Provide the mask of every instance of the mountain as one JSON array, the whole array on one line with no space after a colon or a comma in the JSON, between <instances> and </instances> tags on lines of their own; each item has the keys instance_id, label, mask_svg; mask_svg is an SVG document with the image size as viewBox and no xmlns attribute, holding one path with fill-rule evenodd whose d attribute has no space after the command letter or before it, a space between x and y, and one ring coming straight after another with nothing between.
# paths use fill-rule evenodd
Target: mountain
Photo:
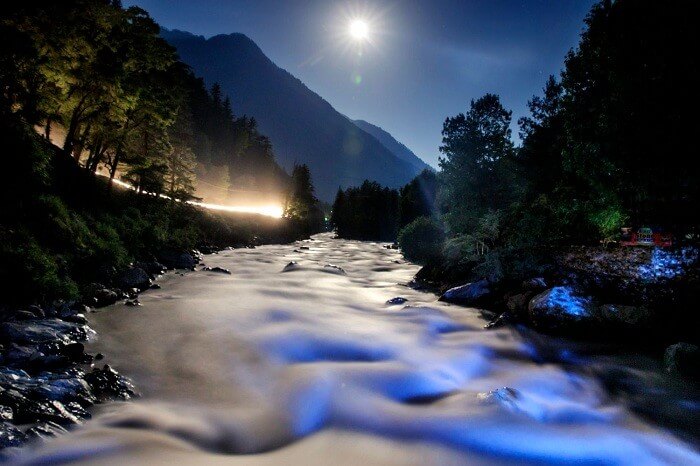
<instances>
[{"instance_id":1,"label":"mountain","mask_svg":"<svg viewBox=\"0 0 700 466\"><path fill-rule=\"evenodd\" d=\"M242 34L219 35L208 39L185 32L163 30L162 36L177 49L182 60L191 66L196 74L203 77L209 85L218 82L232 100L234 114L254 116L262 133L271 139L276 156L281 165L289 171L296 162L309 165L318 197L325 201L332 201L338 188L360 185L366 178L391 187L400 187L412 179L420 170L413 164L400 159L369 133L360 129L351 121L337 111L326 101L308 88L298 79L272 62L251 39Z\"/></svg>"},{"instance_id":2,"label":"mountain","mask_svg":"<svg viewBox=\"0 0 700 466\"><path fill-rule=\"evenodd\" d=\"M422 160L406 146L398 141L389 133L383 129L364 120L354 120L353 123L376 139L399 159L412 165L416 170L421 171L425 169L430 169L429 165Z\"/></svg>"}]
</instances>

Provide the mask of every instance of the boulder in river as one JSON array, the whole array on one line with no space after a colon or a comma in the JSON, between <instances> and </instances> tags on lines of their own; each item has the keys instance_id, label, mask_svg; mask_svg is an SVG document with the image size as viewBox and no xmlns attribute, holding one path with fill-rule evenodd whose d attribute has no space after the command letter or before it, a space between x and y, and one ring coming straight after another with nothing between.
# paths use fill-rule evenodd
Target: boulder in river
<instances>
[{"instance_id":1,"label":"boulder in river","mask_svg":"<svg viewBox=\"0 0 700 466\"><path fill-rule=\"evenodd\" d=\"M647 327L651 324L652 318L652 314L649 309L643 306L618 305L612 304L604 304L598 308L596 313L598 318L605 324L609 324L626 327L632 327L636 328Z\"/></svg>"},{"instance_id":2,"label":"boulder in river","mask_svg":"<svg viewBox=\"0 0 700 466\"><path fill-rule=\"evenodd\" d=\"M0 341L10 341L19 344L27 344L50 343L58 342L61 343L69 343L86 340L93 331L87 326L64 321L57 319L45 319L38 320L15 322L4 322L0 324Z\"/></svg>"},{"instance_id":3,"label":"boulder in river","mask_svg":"<svg viewBox=\"0 0 700 466\"><path fill-rule=\"evenodd\" d=\"M135 396L134 388L130 381L118 373L107 364L102 369L96 368L91 372L85 375L85 379L92 389L93 393L99 398L104 399L113 398L127 400Z\"/></svg>"},{"instance_id":4,"label":"boulder in river","mask_svg":"<svg viewBox=\"0 0 700 466\"><path fill-rule=\"evenodd\" d=\"M671 373L694 378L700 377L700 347L696 345L684 342L680 342L670 346L665 350L664 359L664 363L667 371Z\"/></svg>"},{"instance_id":5,"label":"boulder in river","mask_svg":"<svg viewBox=\"0 0 700 466\"><path fill-rule=\"evenodd\" d=\"M546 331L577 330L580 324L592 321L595 312L595 308L592 298L578 295L570 286L559 286L547 290L535 296L528 305L529 318L536 327Z\"/></svg>"},{"instance_id":6,"label":"boulder in river","mask_svg":"<svg viewBox=\"0 0 700 466\"><path fill-rule=\"evenodd\" d=\"M347 275L347 274L343 268L339 266L332 264L325 264L323 268L324 273L325 272L330 273L338 275Z\"/></svg>"},{"instance_id":7,"label":"boulder in river","mask_svg":"<svg viewBox=\"0 0 700 466\"><path fill-rule=\"evenodd\" d=\"M224 274L231 275L231 274L230 270L225 268L216 266L217 267L211 267L207 266L202 269L203 271L219 273Z\"/></svg>"},{"instance_id":8,"label":"boulder in river","mask_svg":"<svg viewBox=\"0 0 700 466\"><path fill-rule=\"evenodd\" d=\"M283 268L282 272L290 272L296 270L297 270L300 268L299 264L295 261L291 261Z\"/></svg>"},{"instance_id":9,"label":"boulder in river","mask_svg":"<svg viewBox=\"0 0 700 466\"><path fill-rule=\"evenodd\" d=\"M446 291L439 299L446 302L467 306L475 306L481 304L492 295L490 284L487 280L484 279L479 281L452 288Z\"/></svg>"},{"instance_id":10,"label":"boulder in river","mask_svg":"<svg viewBox=\"0 0 700 466\"><path fill-rule=\"evenodd\" d=\"M11 424L7 422L0 422L0 449L11 447L16 447L22 445L26 440L26 435L20 430Z\"/></svg>"},{"instance_id":11,"label":"boulder in river","mask_svg":"<svg viewBox=\"0 0 700 466\"><path fill-rule=\"evenodd\" d=\"M133 289L144 290L149 288L151 284L151 280L149 274L141 268L137 267L132 267L122 272L118 280L118 283L121 288L128 290Z\"/></svg>"}]
</instances>

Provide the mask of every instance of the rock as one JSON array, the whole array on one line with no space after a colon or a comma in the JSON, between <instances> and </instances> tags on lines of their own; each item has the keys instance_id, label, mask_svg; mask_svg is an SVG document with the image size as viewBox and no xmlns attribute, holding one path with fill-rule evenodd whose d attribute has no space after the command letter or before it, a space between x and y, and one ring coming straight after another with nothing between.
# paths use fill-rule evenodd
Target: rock
<instances>
[{"instance_id":1,"label":"rock","mask_svg":"<svg viewBox=\"0 0 700 466\"><path fill-rule=\"evenodd\" d=\"M33 320L38 318L32 313L27 311L21 310L19 310L14 312L13 319L18 320Z\"/></svg>"},{"instance_id":2,"label":"rock","mask_svg":"<svg viewBox=\"0 0 700 466\"><path fill-rule=\"evenodd\" d=\"M192 270L198 262L193 255L186 251L180 251L172 249L167 249L160 252L158 257L159 261L167 267L174 269L185 269Z\"/></svg>"},{"instance_id":3,"label":"rock","mask_svg":"<svg viewBox=\"0 0 700 466\"><path fill-rule=\"evenodd\" d=\"M26 437L33 439L46 439L54 437L58 435L67 433L67 430L58 424L54 422L48 421L49 422L44 422L32 427L26 431Z\"/></svg>"},{"instance_id":4,"label":"rock","mask_svg":"<svg viewBox=\"0 0 700 466\"><path fill-rule=\"evenodd\" d=\"M589 322L594 318L595 307L590 297L576 295L572 288L567 286L561 286L552 288L537 295L531 300L528 306L528 311L530 319L537 328L548 331L572 329L579 324Z\"/></svg>"},{"instance_id":5,"label":"rock","mask_svg":"<svg viewBox=\"0 0 700 466\"><path fill-rule=\"evenodd\" d=\"M641 306L635 306L608 304L604 304L597 309L597 317L604 323L624 326L629 327L647 327L651 324L653 315L648 308Z\"/></svg>"},{"instance_id":6,"label":"rock","mask_svg":"<svg viewBox=\"0 0 700 466\"><path fill-rule=\"evenodd\" d=\"M526 317L528 310L528 305L530 301L535 294L531 292L527 292L510 296L506 300L506 306L509 312L515 316L522 317Z\"/></svg>"},{"instance_id":7,"label":"rock","mask_svg":"<svg viewBox=\"0 0 700 466\"><path fill-rule=\"evenodd\" d=\"M165 273L167 269L167 267L161 263L155 260L151 260L147 261L139 261L134 264L134 266L143 270L152 278L158 275Z\"/></svg>"},{"instance_id":8,"label":"rock","mask_svg":"<svg viewBox=\"0 0 700 466\"><path fill-rule=\"evenodd\" d=\"M283 268L282 272L290 272L296 270L297 270L300 268L299 264L295 261L291 261Z\"/></svg>"},{"instance_id":9,"label":"rock","mask_svg":"<svg viewBox=\"0 0 700 466\"><path fill-rule=\"evenodd\" d=\"M157 290L161 289L162 288L160 284L155 283L151 285L150 289Z\"/></svg>"},{"instance_id":10,"label":"rock","mask_svg":"<svg viewBox=\"0 0 700 466\"><path fill-rule=\"evenodd\" d=\"M40 319L45 317L45 315L44 310L40 307L36 305L30 305L27 309L28 312L32 313L35 317Z\"/></svg>"},{"instance_id":11,"label":"rock","mask_svg":"<svg viewBox=\"0 0 700 466\"><path fill-rule=\"evenodd\" d=\"M132 307L138 307L142 305L138 299L132 299L130 300L126 300L124 304L127 306Z\"/></svg>"},{"instance_id":12,"label":"rock","mask_svg":"<svg viewBox=\"0 0 700 466\"><path fill-rule=\"evenodd\" d=\"M86 297L91 300L91 303L96 307L103 307L111 305L117 302L120 298L120 294L115 291L98 284L93 284L88 287L88 291L86 293Z\"/></svg>"},{"instance_id":13,"label":"rock","mask_svg":"<svg viewBox=\"0 0 700 466\"><path fill-rule=\"evenodd\" d=\"M336 265L331 264L327 264L323 266L323 271L334 274L341 275L347 275L344 269Z\"/></svg>"},{"instance_id":14,"label":"rock","mask_svg":"<svg viewBox=\"0 0 700 466\"><path fill-rule=\"evenodd\" d=\"M100 353L98 353L94 356L94 360L97 361L99 361L104 359L104 354Z\"/></svg>"},{"instance_id":15,"label":"rock","mask_svg":"<svg viewBox=\"0 0 700 466\"><path fill-rule=\"evenodd\" d=\"M387 301L386 304L391 305L398 305L406 303L408 301L406 298L402 297L396 297Z\"/></svg>"},{"instance_id":16,"label":"rock","mask_svg":"<svg viewBox=\"0 0 700 466\"><path fill-rule=\"evenodd\" d=\"M5 322L0 325L0 340L15 342L21 344L51 343L55 342L70 343L87 340L89 335L94 333L89 327L56 319L46 319L42 320L37 320L18 322Z\"/></svg>"},{"instance_id":17,"label":"rock","mask_svg":"<svg viewBox=\"0 0 700 466\"><path fill-rule=\"evenodd\" d=\"M69 316L62 319L63 321L84 325L88 323L87 319L84 314L79 313L72 316Z\"/></svg>"},{"instance_id":18,"label":"rock","mask_svg":"<svg viewBox=\"0 0 700 466\"><path fill-rule=\"evenodd\" d=\"M544 278L540 277L536 277L525 281L521 285L523 290L528 291L532 291L538 293L543 291L547 288L547 284Z\"/></svg>"},{"instance_id":19,"label":"rock","mask_svg":"<svg viewBox=\"0 0 700 466\"><path fill-rule=\"evenodd\" d=\"M0 422L0 449L11 447L17 447L23 444L26 440L26 435L21 431L12 425L6 422Z\"/></svg>"},{"instance_id":20,"label":"rock","mask_svg":"<svg viewBox=\"0 0 700 466\"><path fill-rule=\"evenodd\" d=\"M144 270L138 267L132 267L121 273L117 282L120 288L125 290L136 289L140 291L150 288L151 282L149 274Z\"/></svg>"},{"instance_id":21,"label":"rock","mask_svg":"<svg viewBox=\"0 0 700 466\"><path fill-rule=\"evenodd\" d=\"M457 287L452 288L446 291L438 300L466 306L472 306L482 304L491 294L490 283L486 280L481 280L476 282L470 283Z\"/></svg>"},{"instance_id":22,"label":"rock","mask_svg":"<svg viewBox=\"0 0 700 466\"><path fill-rule=\"evenodd\" d=\"M92 389L94 394L99 398L103 399L108 398L115 398L127 400L135 396L134 388L130 381L118 373L107 364L101 369L96 368L91 372L85 375L85 379Z\"/></svg>"},{"instance_id":23,"label":"rock","mask_svg":"<svg viewBox=\"0 0 700 466\"><path fill-rule=\"evenodd\" d=\"M493 319L486 324L484 328L488 330L499 328L512 322L512 317L509 312L503 312L494 319Z\"/></svg>"},{"instance_id":24,"label":"rock","mask_svg":"<svg viewBox=\"0 0 700 466\"><path fill-rule=\"evenodd\" d=\"M681 342L670 346L665 350L664 357L664 361L665 367L668 372L688 377L695 378L700 377L700 347L689 343Z\"/></svg>"},{"instance_id":25,"label":"rock","mask_svg":"<svg viewBox=\"0 0 700 466\"><path fill-rule=\"evenodd\" d=\"M12 421L13 417L13 411L10 407L4 406L0 406L0 421Z\"/></svg>"},{"instance_id":26,"label":"rock","mask_svg":"<svg viewBox=\"0 0 700 466\"><path fill-rule=\"evenodd\" d=\"M514 389L507 386L484 393L479 393L476 398L485 403L496 403L506 408L511 411L519 411L517 401L520 397L520 393Z\"/></svg>"},{"instance_id":27,"label":"rock","mask_svg":"<svg viewBox=\"0 0 700 466\"><path fill-rule=\"evenodd\" d=\"M205 271L219 273L231 275L231 273L228 269L220 267L216 266L218 267L205 267L201 270Z\"/></svg>"},{"instance_id":28,"label":"rock","mask_svg":"<svg viewBox=\"0 0 700 466\"><path fill-rule=\"evenodd\" d=\"M308 250L311 249L307 246L301 246L300 245L299 250Z\"/></svg>"}]
</instances>

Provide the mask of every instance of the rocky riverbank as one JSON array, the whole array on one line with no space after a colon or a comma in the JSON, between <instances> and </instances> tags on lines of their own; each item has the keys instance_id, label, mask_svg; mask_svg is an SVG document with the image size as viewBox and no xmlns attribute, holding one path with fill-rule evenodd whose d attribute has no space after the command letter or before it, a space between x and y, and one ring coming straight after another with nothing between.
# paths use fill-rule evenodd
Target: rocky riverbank
<instances>
[{"instance_id":1,"label":"rocky riverbank","mask_svg":"<svg viewBox=\"0 0 700 466\"><path fill-rule=\"evenodd\" d=\"M88 314L121 301L127 306L139 306L138 295L147 290L160 287L155 280L168 270L193 270L202 260L202 252L214 253L218 250L211 246L192 251L165 249L148 260L140 261L123 271L107 270L105 283L91 283L81 301L61 301L44 306L32 305L21 308L0 308L0 452L0 460L11 449L40 438L54 436L90 418L90 407L105 400L127 400L137 395L131 382L108 365L98 366L104 355L87 353L84 344L96 335L88 323ZM203 270L226 273L225 269L204 267ZM236 247L255 247L241 244Z\"/></svg>"},{"instance_id":2,"label":"rocky riverbank","mask_svg":"<svg viewBox=\"0 0 700 466\"><path fill-rule=\"evenodd\" d=\"M495 327L505 323L526 324L541 332L585 339L651 347L665 348L665 362L669 371L696 378L700 375L700 353L697 328L689 323L694 322L694 310L700 297L700 256L698 247L688 247L671 250L656 248L624 248L576 247L562 253L553 261L550 273L517 283L493 282L483 279L447 289L441 296L441 300L466 306L482 308L494 318L487 326Z\"/></svg>"}]
</instances>

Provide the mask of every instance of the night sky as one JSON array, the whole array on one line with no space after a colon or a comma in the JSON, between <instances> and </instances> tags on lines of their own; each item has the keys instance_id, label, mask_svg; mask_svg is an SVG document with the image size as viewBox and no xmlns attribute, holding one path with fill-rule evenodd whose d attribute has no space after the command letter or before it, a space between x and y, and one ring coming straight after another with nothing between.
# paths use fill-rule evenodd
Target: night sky
<instances>
[{"instance_id":1,"label":"night sky","mask_svg":"<svg viewBox=\"0 0 700 466\"><path fill-rule=\"evenodd\" d=\"M558 74L567 51L576 44L592 0L389 0L368 2L325 0L139 0L123 2L127 6L135 4L147 10L162 26L208 36L225 33L241 32L251 37L274 62L300 79L342 113L354 119L364 119L387 130L427 162L436 166L444 118L466 111L470 100L489 92L497 93L513 112L515 138L517 117L527 114L526 102L534 94L539 92L549 74ZM349 40L348 28L352 18L364 18L370 25L370 43L360 44Z\"/></svg>"}]
</instances>

